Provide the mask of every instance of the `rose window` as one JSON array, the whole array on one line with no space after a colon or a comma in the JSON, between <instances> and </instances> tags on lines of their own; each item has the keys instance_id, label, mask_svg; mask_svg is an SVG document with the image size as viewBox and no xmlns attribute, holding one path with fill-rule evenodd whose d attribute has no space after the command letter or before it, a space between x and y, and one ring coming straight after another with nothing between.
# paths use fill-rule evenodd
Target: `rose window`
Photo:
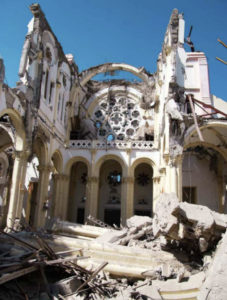
<instances>
[{"instance_id":1,"label":"rose window","mask_svg":"<svg viewBox=\"0 0 227 300\"><path fill-rule=\"evenodd\" d=\"M93 114L94 123L97 129L99 139L105 139L109 141L114 140L122 140L135 139L137 131L139 127L141 116L139 105L135 100L122 97L112 97L109 99L103 99L96 108Z\"/></svg>"}]
</instances>

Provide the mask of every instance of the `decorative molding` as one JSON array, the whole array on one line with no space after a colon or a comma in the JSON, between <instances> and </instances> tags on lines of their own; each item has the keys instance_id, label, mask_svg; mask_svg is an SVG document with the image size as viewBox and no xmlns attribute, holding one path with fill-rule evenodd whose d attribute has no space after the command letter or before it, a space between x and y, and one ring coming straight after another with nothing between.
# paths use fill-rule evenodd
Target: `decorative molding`
<instances>
[{"instance_id":1,"label":"decorative molding","mask_svg":"<svg viewBox=\"0 0 227 300\"><path fill-rule=\"evenodd\" d=\"M154 147L154 142L152 141L109 141L92 140L94 141L88 140L70 140L70 148L75 149L87 149L95 152L98 150L116 149L128 151L126 152L129 153L133 150L156 150Z\"/></svg>"},{"instance_id":2,"label":"decorative molding","mask_svg":"<svg viewBox=\"0 0 227 300\"><path fill-rule=\"evenodd\" d=\"M131 183L129 184L134 184L134 180L135 182L134 177L123 177L122 179L122 183L127 183L125 184Z\"/></svg>"},{"instance_id":3,"label":"decorative molding","mask_svg":"<svg viewBox=\"0 0 227 300\"><path fill-rule=\"evenodd\" d=\"M97 183L99 179L98 177L92 176L93 177L89 177L88 176L87 181L93 183Z\"/></svg>"}]
</instances>

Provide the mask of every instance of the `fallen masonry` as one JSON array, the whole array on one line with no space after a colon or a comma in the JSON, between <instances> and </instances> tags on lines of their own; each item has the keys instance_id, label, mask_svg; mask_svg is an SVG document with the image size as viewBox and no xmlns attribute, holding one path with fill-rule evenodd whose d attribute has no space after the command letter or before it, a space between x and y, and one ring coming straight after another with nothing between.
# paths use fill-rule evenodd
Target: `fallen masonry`
<instances>
[{"instance_id":1,"label":"fallen masonry","mask_svg":"<svg viewBox=\"0 0 227 300\"><path fill-rule=\"evenodd\" d=\"M179 202L174 194L163 194L158 201L153 219L149 217L134 216L127 220L126 226L118 229L76 224L57 220L44 232L35 232L25 226L23 230L16 232L7 232L1 231L0 240L0 286L0 299L167 299L225 299L226 291L226 257L227 237L226 231L227 223L227 215L216 213L203 206Z\"/></svg>"}]
</instances>

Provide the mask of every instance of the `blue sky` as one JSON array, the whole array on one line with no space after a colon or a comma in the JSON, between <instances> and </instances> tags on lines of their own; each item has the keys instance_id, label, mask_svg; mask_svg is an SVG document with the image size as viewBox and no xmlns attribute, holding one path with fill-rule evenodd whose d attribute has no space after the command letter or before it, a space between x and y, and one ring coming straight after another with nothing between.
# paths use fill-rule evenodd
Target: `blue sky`
<instances>
[{"instance_id":1,"label":"blue sky","mask_svg":"<svg viewBox=\"0 0 227 300\"><path fill-rule=\"evenodd\" d=\"M227 43L227 0L161 0L157 1L152 0L38 0L53 30L66 53L72 53L80 71L95 65L107 62L124 62L138 67L143 66L151 72L155 72L157 59L172 10L175 8L184 13L187 34L191 25L193 25L192 40L195 45L196 50L203 51L207 55L209 66L211 93L217 96L227 100L227 66L217 61L214 57L218 56L227 61L227 50L216 41L218 37ZM0 0L1 4L0 29L0 55L4 58L6 69L6 82L13 87L18 78L19 61L24 40L27 30L27 25L32 16L28 7L33 2L28 0Z\"/></svg>"}]
</instances>

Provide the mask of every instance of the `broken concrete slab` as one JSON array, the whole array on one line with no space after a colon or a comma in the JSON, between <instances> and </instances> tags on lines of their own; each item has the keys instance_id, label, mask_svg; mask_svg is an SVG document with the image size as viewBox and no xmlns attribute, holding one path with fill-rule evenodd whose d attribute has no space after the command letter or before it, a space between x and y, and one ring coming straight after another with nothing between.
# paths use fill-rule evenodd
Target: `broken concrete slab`
<instances>
[{"instance_id":1,"label":"broken concrete slab","mask_svg":"<svg viewBox=\"0 0 227 300\"><path fill-rule=\"evenodd\" d=\"M210 210L209 208L201 205L192 204L184 202L179 202L175 194L163 194L157 203L153 223L153 233L155 238L164 235L169 240L175 240L179 242L179 246L183 246L190 254L191 250L202 253L213 248L221 237L221 234L226 230L227 216Z\"/></svg>"},{"instance_id":2,"label":"broken concrete slab","mask_svg":"<svg viewBox=\"0 0 227 300\"><path fill-rule=\"evenodd\" d=\"M153 221L152 218L151 218L147 216L141 216L135 215L130 218L126 220L126 224L128 228L135 227L138 229L141 229L145 226L152 225Z\"/></svg>"},{"instance_id":3,"label":"broken concrete slab","mask_svg":"<svg viewBox=\"0 0 227 300\"><path fill-rule=\"evenodd\" d=\"M82 236L90 238L95 238L105 233L109 232L109 229L105 228L97 227L98 226L85 225L74 223L66 221L62 221L59 219L58 219L54 221L50 229L51 229L52 232L57 233L62 233L77 236Z\"/></svg>"},{"instance_id":4,"label":"broken concrete slab","mask_svg":"<svg viewBox=\"0 0 227 300\"><path fill-rule=\"evenodd\" d=\"M102 235L96 238L96 241L100 242L113 243L114 243L118 241L127 235L127 229L125 228L121 230L109 230Z\"/></svg>"},{"instance_id":5,"label":"broken concrete slab","mask_svg":"<svg viewBox=\"0 0 227 300\"><path fill-rule=\"evenodd\" d=\"M160 196L160 197L156 205L154 213L153 224L153 233L155 237L156 237L161 234L167 234L171 236L174 232L173 237L175 237L175 233L178 228L178 223L179 223L176 217L172 215L172 212L175 211L176 207L178 207L179 203L179 201L176 195L177 194L171 193L169 194L165 193Z\"/></svg>"},{"instance_id":6,"label":"broken concrete slab","mask_svg":"<svg viewBox=\"0 0 227 300\"><path fill-rule=\"evenodd\" d=\"M206 279L204 283L198 296L198 300L214 300L212 299L219 300L223 300L227 299L227 286L226 284L227 276L227 233L226 231L223 238L219 243L217 247L217 249L215 253L214 258L209 267L206 274Z\"/></svg>"}]
</instances>

